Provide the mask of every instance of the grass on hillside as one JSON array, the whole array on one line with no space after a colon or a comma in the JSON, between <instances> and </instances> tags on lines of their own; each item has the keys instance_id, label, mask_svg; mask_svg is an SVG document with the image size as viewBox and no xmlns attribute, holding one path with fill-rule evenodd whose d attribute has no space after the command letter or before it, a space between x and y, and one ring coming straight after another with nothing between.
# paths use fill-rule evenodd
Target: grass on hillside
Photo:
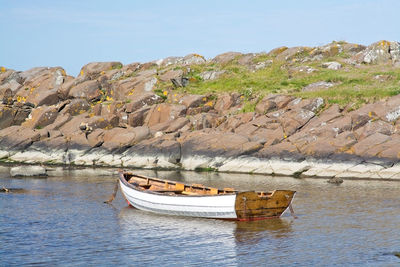
<instances>
[{"instance_id":1,"label":"grass on hillside","mask_svg":"<svg viewBox=\"0 0 400 267\"><path fill-rule=\"evenodd\" d=\"M269 67L255 71L251 71L248 67L237 64L236 60L224 65L209 64L197 65L191 66L188 75L190 79L188 87L177 89L183 92L193 94L219 94L227 92L237 92L245 96L245 104L242 110L244 112L253 111L257 102L253 99L260 99L264 96L270 94L286 94L293 95L297 97L310 98L322 97L328 103L336 103L342 106L351 104L355 109L365 103L371 103L383 98L389 97L400 93L400 68L394 68L390 65L363 65L358 67L344 63L342 60L348 56L339 54L338 56L321 61L298 63L299 62L291 63L274 61ZM311 92L303 92L302 89L309 84L321 81L332 82L334 86L330 88ZM199 75L202 72L212 70L225 70L225 73L221 75L219 79L208 81L203 81ZM338 61L343 65L342 69L336 70L331 70L321 67L322 63L328 61ZM293 71L293 67L308 66L318 70L309 74L302 72ZM253 59L254 63L265 61L272 58L266 55L261 55ZM376 76L380 75L385 78L380 81ZM167 84L160 84L159 86L163 87Z\"/></svg>"}]
</instances>

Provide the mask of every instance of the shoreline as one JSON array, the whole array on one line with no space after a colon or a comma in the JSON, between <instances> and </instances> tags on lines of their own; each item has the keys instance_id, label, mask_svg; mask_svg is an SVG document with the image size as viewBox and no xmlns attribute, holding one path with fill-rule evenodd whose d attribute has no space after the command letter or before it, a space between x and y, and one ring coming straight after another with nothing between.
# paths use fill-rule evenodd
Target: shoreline
<instances>
[{"instance_id":1,"label":"shoreline","mask_svg":"<svg viewBox=\"0 0 400 267\"><path fill-rule=\"evenodd\" d=\"M48 166L96 168L123 168L186 171L230 173L281 176L300 178L310 178L323 179L340 178L346 180L354 179L363 180L400 181L400 163L395 161L385 161L379 158L376 162L355 157L344 157L340 160L309 158L301 157L297 159L286 157L282 158L276 157L262 158L246 155L230 157L223 156L197 155L185 156L173 164L169 152L156 154L140 155L136 153L127 153L128 149L122 153L111 153L103 149L97 149L96 153L87 153L83 150L77 150L62 152L55 150L49 150L49 153L29 150L20 151L13 154L8 151L0 150L2 157L0 164L9 164L13 165L26 164L32 165L43 164ZM3 156L9 154L8 158Z\"/></svg>"}]
</instances>

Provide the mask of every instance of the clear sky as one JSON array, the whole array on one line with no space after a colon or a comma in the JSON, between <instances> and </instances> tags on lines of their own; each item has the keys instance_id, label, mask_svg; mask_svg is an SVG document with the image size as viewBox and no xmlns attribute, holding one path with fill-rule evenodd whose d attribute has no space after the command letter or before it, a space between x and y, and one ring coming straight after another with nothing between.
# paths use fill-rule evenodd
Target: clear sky
<instances>
[{"instance_id":1,"label":"clear sky","mask_svg":"<svg viewBox=\"0 0 400 267\"><path fill-rule=\"evenodd\" d=\"M326 44L334 40L343 40L367 45L381 39L400 41L400 1L396 0L295 0L265 1L207 0L198 1L150 0L68 0L64 1L44 0L0 0L0 65L17 70L24 70L38 66L60 66L66 69L68 74L75 76L85 63L97 61L119 61L125 64L136 62L145 62L169 56L183 56L190 53L198 53L210 59L220 53L231 51L248 52L258 52L267 51L279 46L316 46Z\"/></svg>"}]
</instances>

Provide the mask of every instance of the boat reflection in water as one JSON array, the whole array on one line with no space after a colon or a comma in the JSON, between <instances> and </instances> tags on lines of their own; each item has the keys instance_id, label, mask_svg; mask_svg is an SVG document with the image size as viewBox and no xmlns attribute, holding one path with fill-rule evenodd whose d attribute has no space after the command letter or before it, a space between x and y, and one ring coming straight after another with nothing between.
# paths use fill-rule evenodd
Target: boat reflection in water
<instances>
[{"instance_id":1,"label":"boat reflection in water","mask_svg":"<svg viewBox=\"0 0 400 267\"><path fill-rule=\"evenodd\" d=\"M239 254L250 253L251 248L263 246L266 240L278 239L290 235L291 229L291 218L279 218L260 221L246 222L186 217L162 215L155 214L128 207L124 207L119 214L119 221L121 228L122 247L135 248L126 256L136 260L140 258L141 264L164 264L168 263L203 264L239 264Z\"/></svg>"}]
</instances>

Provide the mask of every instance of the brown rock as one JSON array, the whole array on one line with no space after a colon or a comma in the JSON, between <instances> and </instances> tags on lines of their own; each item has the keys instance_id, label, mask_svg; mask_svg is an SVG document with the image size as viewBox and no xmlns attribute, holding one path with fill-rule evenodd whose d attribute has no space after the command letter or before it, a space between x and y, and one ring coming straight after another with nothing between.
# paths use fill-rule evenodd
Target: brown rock
<instances>
[{"instance_id":1,"label":"brown rock","mask_svg":"<svg viewBox=\"0 0 400 267\"><path fill-rule=\"evenodd\" d=\"M312 49L313 48L305 47L293 47L285 50L281 53L276 56L276 59L282 61L296 61L300 58L304 57L304 54L308 54Z\"/></svg>"},{"instance_id":2,"label":"brown rock","mask_svg":"<svg viewBox=\"0 0 400 267\"><path fill-rule=\"evenodd\" d=\"M343 51L351 54L354 55L359 52L364 50L365 48L366 50L366 46L358 44L350 43L344 43L343 45L342 43Z\"/></svg>"},{"instance_id":3,"label":"brown rock","mask_svg":"<svg viewBox=\"0 0 400 267\"><path fill-rule=\"evenodd\" d=\"M312 83L308 85L303 88L302 89L303 92L313 92L317 91L326 90L336 85L330 82L321 81L319 82Z\"/></svg>"},{"instance_id":4,"label":"brown rock","mask_svg":"<svg viewBox=\"0 0 400 267\"><path fill-rule=\"evenodd\" d=\"M227 110L233 106L237 104L240 96L236 94L224 94L220 96L219 96L217 100L215 106L214 104L214 109L220 112L226 111Z\"/></svg>"},{"instance_id":5,"label":"brown rock","mask_svg":"<svg viewBox=\"0 0 400 267\"><path fill-rule=\"evenodd\" d=\"M319 115L312 118L304 129L304 130L308 131L314 129L320 128L330 123L334 120L342 117L342 114L341 114L339 105L335 104L334 104L327 109L320 113Z\"/></svg>"},{"instance_id":6,"label":"brown rock","mask_svg":"<svg viewBox=\"0 0 400 267\"><path fill-rule=\"evenodd\" d=\"M391 61L390 46L391 44L392 43L384 40L377 42L370 45L364 50L355 55L353 58L356 62L361 63L374 64L381 63L385 63Z\"/></svg>"},{"instance_id":7,"label":"brown rock","mask_svg":"<svg viewBox=\"0 0 400 267\"><path fill-rule=\"evenodd\" d=\"M86 99L72 99L65 107L62 111L62 113L67 113L73 116L84 113L90 109L91 107L89 103L88 103Z\"/></svg>"},{"instance_id":8,"label":"brown rock","mask_svg":"<svg viewBox=\"0 0 400 267\"><path fill-rule=\"evenodd\" d=\"M217 114L207 113L200 113L202 114L197 114L192 117L189 118L193 130L199 130L207 128L216 128L219 124L218 116Z\"/></svg>"},{"instance_id":9,"label":"brown rock","mask_svg":"<svg viewBox=\"0 0 400 267\"><path fill-rule=\"evenodd\" d=\"M375 133L380 133L389 136L393 134L394 132L394 127L392 124L382 121L370 121L361 127L356 130L355 133L356 134L358 139L361 140Z\"/></svg>"},{"instance_id":10,"label":"brown rock","mask_svg":"<svg viewBox=\"0 0 400 267\"><path fill-rule=\"evenodd\" d=\"M385 158L393 159L396 159L398 156L400 151L398 147L398 145L400 142L400 136L398 135L393 135L388 141L372 147L365 151L365 156L372 157L381 157L383 154Z\"/></svg>"},{"instance_id":11,"label":"brown rock","mask_svg":"<svg viewBox=\"0 0 400 267\"><path fill-rule=\"evenodd\" d=\"M317 140L309 144L301 150L305 153L314 157L327 157L335 152L337 148L330 143L331 139L329 138L317 138Z\"/></svg>"},{"instance_id":12,"label":"brown rock","mask_svg":"<svg viewBox=\"0 0 400 267\"><path fill-rule=\"evenodd\" d=\"M17 72L14 72L8 71L9 75L0 83L0 99L2 99L10 97L12 98L15 94L15 93L19 91L22 86L23 81L20 77Z\"/></svg>"},{"instance_id":13,"label":"brown rock","mask_svg":"<svg viewBox=\"0 0 400 267\"><path fill-rule=\"evenodd\" d=\"M175 132L179 130L190 123L189 119L182 117L180 117L168 124L170 125L165 129L165 132L169 133L171 132Z\"/></svg>"},{"instance_id":14,"label":"brown rock","mask_svg":"<svg viewBox=\"0 0 400 267\"><path fill-rule=\"evenodd\" d=\"M354 131L363 126L370 121L371 118L370 117L368 114L364 114L356 112L351 115L352 129Z\"/></svg>"},{"instance_id":15,"label":"brown rock","mask_svg":"<svg viewBox=\"0 0 400 267\"><path fill-rule=\"evenodd\" d=\"M133 62L135 63L131 63L123 66L121 70L126 73L132 73L138 71L141 67L142 64L138 62Z\"/></svg>"},{"instance_id":16,"label":"brown rock","mask_svg":"<svg viewBox=\"0 0 400 267\"><path fill-rule=\"evenodd\" d=\"M72 116L68 113L61 113L63 114L59 114L55 120L54 121L54 122L46 126L45 128L51 133L51 131L57 130L65 124L70 120L71 120Z\"/></svg>"},{"instance_id":17,"label":"brown rock","mask_svg":"<svg viewBox=\"0 0 400 267\"><path fill-rule=\"evenodd\" d=\"M87 150L91 148L87 138L86 133L80 132L75 132L65 138L67 139L68 145L68 149ZM71 160L73 161L73 157Z\"/></svg>"},{"instance_id":18,"label":"brown rock","mask_svg":"<svg viewBox=\"0 0 400 267\"><path fill-rule=\"evenodd\" d=\"M331 141L332 145L336 147L336 151L339 152L344 152L350 149L351 147L357 143L357 139L353 132L347 131L340 133L336 138Z\"/></svg>"},{"instance_id":19,"label":"brown rock","mask_svg":"<svg viewBox=\"0 0 400 267\"><path fill-rule=\"evenodd\" d=\"M67 76L65 79L65 82L57 89L58 97L61 99L66 99L69 97L69 93L71 89L79 84L84 82L88 80L88 78L86 77L79 77L75 78Z\"/></svg>"},{"instance_id":20,"label":"brown rock","mask_svg":"<svg viewBox=\"0 0 400 267\"><path fill-rule=\"evenodd\" d=\"M101 129L97 128L99 129L96 129L92 132L87 135L87 139L88 143L91 147L97 147L101 146L104 142L104 134L105 130Z\"/></svg>"},{"instance_id":21,"label":"brown rock","mask_svg":"<svg viewBox=\"0 0 400 267\"><path fill-rule=\"evenodd\" d=\"M0 106L0 129L3 129L8 127L12 125L14 125L14 117L18 109L6 106Z\"/></svg>"},{"instance_id":22,"label":"brown rock","mask_svg":"<svg viewBox=\"0 0 400 267\"><path fill-rule=\"evenodd\" d=\"M253 64L253 61L257 54L253 53L247 53L249 54L244 54L239 57L238 60L238 64L240 65L249 66Z\"/></svg>"},{"instance_id":23,"label":"brown rock","mask_svg":"<svg viewBox=\"0 0 400 267\"><path fill-rule=\"evenodd\" d=\"M129 127L125 129L123 128L115 128L108 130L104 132L104 142L101 146L109 150L113 150L121 148L126 148L130 147L139 142L150 137L150 132L149 128L144 126L145 127L134 127L136 128Z\"/></svg>"},{"instance_id":24,"label":"brown rock","mask_svg":"<svg viewBox=\"0 0 400 267\"><path fill-rule=\"evenodd\" d=\"M123 67L122 63L118 62L93 62L87 64L82 67L79 76L85 76L90 78L91 79L95 79L100 76L103 72L108 71L114 69L119 69Z\"/></svg>"},{"instance_id":25,"label":"brown rock","mask_svg":"<svg viewBox=\"0 0 400 267\"><path fill-rule=\"evenodd\" d=\"M74 87L71 88L69 92L69 97L72 98L82 98L87 100L90 102L98 100L100 100L102 96L102 93L100 89L100 84L95 80L90 80L79 84Z\"/></svg>"},{"instance_id":26,"label":"brown rock","mask_svg":"<svg viewBox=\"0 0 400 267\"><path fill-rule=\"evenodd\" d=\"M260 148L259 144L254 143L248 144L249 142L248 138L236 134L230 133L223 133L212 131L212 130L208 133L201 131L197 131L185 134L177 139L181 144L182 157L185 158L185 157L190 158L193 154L200 155L205 155L209 156L214 157L218 155L223 155L227 157L232 156L237 156L245 154L253 153L257 148Z\"/></svg>"},{"instance_id":27,"label":"brown rock","mask_svg":"<svg viewBox=\"0 0 400 267\"><path fill-rule=\"evenodd\" d=\"M199 106L205 102L206 98L204 95L185 95L179 100L179 104L181 104L185 106L187 108L194 108Z\"/></svg>"},{"instance_id":28,"label":"brown rock","mask_svg":"<svg viewBox=\"0 0 400 267\"><path fill-rule=\"evenodd\" d=\"M157 83L157 78L155 77L157 73L155 69L150 69L152 70L148 70L137 72L134 77L132 77L114 82L113 85L113 90L115 99L124 101L129 100L134 100L139 96L145 93L151 93L155 87Z\"/></svg>"},{"instance_id":29,"label":"brown rock","mask_svg":"<svg viewBox=\"0 0 400 267\"><path fill-rule=\"evenodd\" d=\"M286 136L289 136L296 132L299 128L303 127L307 122L315 116L315 113L311 111L305 109L299 108L300 109L296 109L290 110L279 116L277 118L281 124L284 130Z\"/></svg>"},{"instance_id":30,"label":"brown rock","mask_svg":"<svg viewBox=\"0 0 400 267\"><path fill-rule=\"evenodd\" d=\"M129 113L128 115L128 119L127 123L132 127L142 126L144 123L145 119L147 116L151 108L149 107L144 107L132 113Z\"/></svg>"},{"instance_id":31,"label":"brown rock","mask_svg":"<svg viewBox=\"0 0 400 267\"><path fill-rule=\"evenodd\" d=\"M152 106L145 120L144 124L150 127L151 126L156 125L156 124L174 120L175 119L186 114L186 107L182 105L172 105L165 103L161 103L163 104L159 104Z\"/></svg>"},{"instance_id":32,"label":"brown rock","mask_svg":"<svg viewBox=\"0 0 400 267\"><path fill-rule=\"evenodd\" d=\"M264 148L257 152L256 157L268 158L276 156L283 156L287 155L290 156L298 154L299 152L296 146L295 146L289 142L285 141L274 145L268 145L264 146Z\"/></svg>"},{"instance_id":33,"label":"brown rock","mask_svg":"<svg viewBox=\"0 0 400 267\"><path fill-rule=\"evenodd\" d=\"M119 101L115 101L111 102L101 103L101 116L104 117L108 118L110 117L117 116L125 107L123 102Z\"/></svg>"},{"instance_id":34,"label":"brown rock","mask_svg":"<svg viewBox=\"0 0 400 267\"><path fill-rule=\"evenodd\" d=\"M255 112L256 112L260 114L265 114L272 111L273 110L277 108L277 107L276 103L270 100L269 97L265 97L257 104L255 108Z\"/></svg>"},{"instance_id":35,"label":"brown rock","mask_svg":"<svg viewBox=\"0 0 400 267\"><path fill-rule=\"evenodd\" d=\"M398 134L391 136L391 140L385 143L380 146L377 146L377 148L383 148L378 152L377 150L377 155L380 157L392 159L400 159L400 152L398 144L400 143L400 135Z\"/></svg>"},{"instance_id":36,"label":"brown rock","mask_svg":"<svg viewBox=\"0 0 400 267\"><path fill-rule=\"evenodd\" d=\"M269 52L268 53L269 56L276 56L280 54L288 49L288 47L284 46L276 48L273 49Z\"/></svg>"},{"instance_id":37,"label":"brown rock","mask_svg":"<svg viewBox=\"0 0 400 267\"><path fill-rule=\"evenodd\" d=\"M351 131L352 129L352 120L350 116L343 116L345 117L340 117L336 119L333 119L330 125L331 127L337 131L337 133L341 133L345 131Z\"/></svg>"},{"instance_id":38,"label":"brown rock","mask_svg":"<svg viewBox=\"0 0 400 267\"><path fill-rule=\"evenodd\" d=\"M15 99L18 100L18 98L24 98L24 101L32 103L37 106L44 105L51 105L56 104L59 100L57 91L62 85L67 77L64 69L57 67L53 68L47 68L41 71L35 76L29 76L25 81L23 88L19 90L16 94Z\"/></svg>"},{"instance_id":39,"label":"brown rock","mask_svg":"<svg viewBox=\"0 0 400 267\"><path fill-rule=\"evenodd\" d=\"M158 77L160 81L165 82L170 81L172 79L176 79L182 77L183 73L184 72L180 69L176 70L170 70L164 73Z\"/></svg>"},{"instance_id":40,"label":"brown rock","mask_svg":"<svg viewBox=\"0 0 400 267\"><path fill-rule=\"evenodd\" d=\"M216 57L212 59L212 62L220 64L225 64L229 62L242 55L242 53L236 52L228 52L221 54L216 56Z\"/></svg>"},{"instance_id":41,"label":"brown rock","mask_svg":"<svg viewBox=\"0 0 400 267\"><path fill-rule=\"evenodd\" d=\"M33 110L31 114L31 118L25 121L22 125L24 127L32 129L37 128L42 128L54 122L56 119L58 115L58 111L57 107L53 106L42 106Z\"/></svg>"},{"instance_id":42,"label":"brown rock","mask_svg":"<svg viewBox=\"0 0 400 267\"><path fill-rule=\"evenodd\" d=\"M368 150L373 148L374 147L386 142L390 140L390 136L384 135L380 133L376 133L372 135L371 135L354 145L351 149L351 150L354 154L362 156L366 156Z\"/></svg>"},{"instance_id":43,"label":"brown rock","mask_svg":"<svg viewBox=\"0 0 400 267\"><path fill-rule=\"evenodd\" d=\"M249 112L247 113L243 113L233 116L230 117L223 123L218 127L218 130L223 131L229 131L233 132L233 130L237 128L241 125L249 122L253 120L256 116L257 115L253 112Z\"/></svg>"},{"instance_id":44,"label":"brown rock","mask_svg":"<svg viewBox=\"0 0 400 267\"><path fill-rule=\"evenodd\" d=\"M183 58L183 64L186 65L204 64L206 61L204 57L198 54L189 54L184 57Z\"/></svg>"},{"instance_id":45,"label":"brown rock","mask_svg":"<svg viewBox=\"0 0 400 267\"><path fill-rule=\"evenodd\" d=\"M162 102L162 98L159 96L153 93L143 93L145 94L134 96L136 97L132 99L130 103L126 104L126 112L129 113L133 112L142 108L142 107L149 106L160 103Z\"/></svg>"},{"instance_id":46,"label":"brown rock","mask_svg":"<svg viewBox=\"0 0 400 267\"><path fill-rule=\"evenodd\" d=\"M270 98L270 100L274 101L276 104L278 109L281 109L286 107L294 98L293 96L281 95L275 95Z\"/></svg>"},{"instance_id":47,"label":"brown rock","mask_svg":"<svg viewBox=\"0 0 400 267\"><path fill-rule=\"evenodd\" d=\"M7 128L0 131L0 136L2 137L0 140L0 146L4 151L5 149L12 150L23 150L30 146L33 142L32 139L37 139L37 137L38 133L32 129L23 127L24 126L12 126Z\"/></svg>"}]
</instances>

